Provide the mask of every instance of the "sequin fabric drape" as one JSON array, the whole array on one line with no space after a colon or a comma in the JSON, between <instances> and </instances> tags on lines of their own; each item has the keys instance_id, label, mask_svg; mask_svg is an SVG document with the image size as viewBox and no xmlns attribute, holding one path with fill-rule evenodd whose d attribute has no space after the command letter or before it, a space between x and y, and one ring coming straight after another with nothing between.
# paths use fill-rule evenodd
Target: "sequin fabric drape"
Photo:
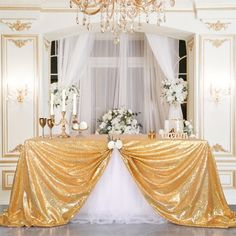
<instances>
[{"instance_id":1,"label":"sequin fabric drape","mask_svg":"<svg viewBox=\"0 0 236 236\"><path fill-rule=\"evenodd\" d=\"M226 202L219 180L214 159L207 141L193 140L151 140L144 137L127 137L122 137L123 147L120 151L123 160L135 181L152 207L162 216L173 223L190 226L227 228L236 226L236 214L230 210ZM12 227L17 226L38 226L51 227L66 224L80 209L108 164L111 152L107 147L106 137L90 136L92 137L61 139L57 138L49 139L36 138L26 141L17 166L10 202L8 209L0 215L0 225Z\"/></svg>"}]
</instances>

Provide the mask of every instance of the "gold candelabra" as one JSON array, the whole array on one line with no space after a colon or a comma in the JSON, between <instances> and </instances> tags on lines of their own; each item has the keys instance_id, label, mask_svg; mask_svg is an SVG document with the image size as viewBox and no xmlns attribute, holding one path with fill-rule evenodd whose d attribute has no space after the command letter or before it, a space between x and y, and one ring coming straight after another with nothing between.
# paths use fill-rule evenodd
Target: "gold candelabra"
<instances>
[{"instance_id":1,"label":"gold candelabra","mask_svg":"<svg viewBox=\"0 0 236 236\"><path fill-rule=\"evenodd\" d=\"M57 137L64 138L68 138L71 136L67 134L66 131L67 126L71 126L73 130L78 131L79 133L79 134L83 131L87 130L88 128L87 123L83 121L79 123L77 116L75 115L72 116L72 122L70 123L66 118L66 111L62 111L61 114L61 118L59 122L57 123L55 120L55 115L50 115L50 117L49 119L45 118L41 118L39 119L39 123L41 126L43 130L42 133L43 138L44 136L44 126L47 124L50 129L50 133L49 138L52 138L52 128L55 126L61 126L61 132L59 136Z\"/></svg>"},{"instance_id":2,"label":"gold candelabra","mask_svg":"<svg viewBox=\"0 0 236 236\"><path fill-rule=\"evenodd\" d=\"M52 119L55 126L57 126L61 125L61 133L58 137L62 138L66 138L70 137L66 132L66 126L70 124L69 123L66 118L66 111L62 111L61 114L61 119L58 124L57 122L56 124L55 119L55 115L51 115L51 119Z\"/></svg>"}]
</instances>

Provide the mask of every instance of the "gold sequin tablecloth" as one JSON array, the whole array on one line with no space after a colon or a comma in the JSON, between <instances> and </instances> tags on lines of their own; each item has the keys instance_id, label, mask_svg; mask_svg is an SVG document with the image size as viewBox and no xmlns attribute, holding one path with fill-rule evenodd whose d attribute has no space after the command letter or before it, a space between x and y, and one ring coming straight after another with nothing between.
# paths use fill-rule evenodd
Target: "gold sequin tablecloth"
<instances>
[{"instance_id":1,"label":"gold sequin tablecloth","mask_svg":"<svg viewBox=\"0 0 236 236\"><path fill-rule=\"evenodd\" d=\"M226 228L236 226L236 213L229 209L222 190L217 172L215 162L207 142L199 140L150 140L143 136L122 136L123 147L120 151L123 160L133 178L149 203L161 216L170 221L177 224L189 226ZM51 227L66 224L80 209L104 171L109 161L112 150L107 149L107 140L105 136L91 136L83 138L58 139L37 138L26 141L18 162L9 207L0 216L0 225L12 227L17 226L36 226Z\"/></svg>"}]
</instances>

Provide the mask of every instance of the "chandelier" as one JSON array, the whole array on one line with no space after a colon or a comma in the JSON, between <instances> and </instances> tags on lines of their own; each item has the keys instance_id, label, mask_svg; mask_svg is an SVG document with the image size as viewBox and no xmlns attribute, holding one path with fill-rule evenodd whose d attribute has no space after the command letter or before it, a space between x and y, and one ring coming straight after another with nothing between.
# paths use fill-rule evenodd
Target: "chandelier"
<instances>
[{"instance_id":1,"label":"chandelier","mask_svg":"<svg viewBox=\"0 0 236 236\"><path fill-rule=\"evenodd\" d=\"M157 26L161 24L159 23L165 22L165 12L167 4L173 7L175 4L175 0L70 0L70 7L76 6L77 10L76 23L87 27L89 31L91 28L90 18L95 15L100 14L100 29L102 33L107 32L112 32L114 36L114 42L117 43L119 42L119 37L120 33L131 33L135 32L137 24L134 23L137 22L139 27L141 26L141 17L145 17L146 24L147 22L148 24L151 18L155 17ZM81 22L79 22L79 13L83 13L83 17Z\"/></svg>"}]
</instances>

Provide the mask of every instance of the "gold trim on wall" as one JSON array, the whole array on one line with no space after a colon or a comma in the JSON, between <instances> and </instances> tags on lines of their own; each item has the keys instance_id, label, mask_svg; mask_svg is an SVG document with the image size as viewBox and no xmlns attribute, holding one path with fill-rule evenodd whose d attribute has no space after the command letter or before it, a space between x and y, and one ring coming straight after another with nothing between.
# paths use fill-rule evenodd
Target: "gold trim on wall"
<instances>
[{"instance_id":1,"label":"gold trim on wall","mask_svg":"<svg viewBox=\"0 0 236 236\"><path fill-rule=\"evenodd\" d=\"M231 23L229 22L222 22L218 20L215 22L203 22L207 27L209 30L219 31L224 30L226 30Z\"/></svg>"},{"instance_id":2,"label":"gold trim on wall","mask_svg":"<svg viewBox=\"0 0 236 236\"><path fill-rule=\"evenodd\" d=\"M18 145L13 149L8 152L10 153L20 153L22 151L23 147L23 146L24 145L20 144Z\"/></svg>"},{"instance_id":3,"label":"gold trim on wall","mask_svg":"<svg viewBox=\"0 0 236 236\"><path fill-rule=\"evenodd\" d=\"M32 90L33 95L32 97L33 103L33 119L32 123L33 129L33 135L34 137L38 136L38 102L39 72L39 64L38 60L39 56L38 49L38 35L2 35L1 37L2 45L1 43L2 49L2 58L1 62L2 66L2 93L1 91L2 99L3 114L2 125L3 130L2 135L2 158L15 158L19 157L19 152L11 152L14 150L10 150L8 142L8 117L7 94L6 90L7 86L7 70L6 63L8 59L7 44L13 40L29 40L33 42L33 49L32 56L34 59L34 70L33 91ZM0 160L0 164L5 162ZM6 163L10 163L7 160ZM13 161L12 163L17 162Z\"/></svg>"},{"instance_id":4,"label":"gold trim on wall","mask_svg":"<svg viewBox=\"0 0 236 236\"><path fill-rule=\"evenodd\" d=\"M9 183L8 178L10 175L14 175L13 176L14 179L15 170L2 170L2 190L4 191L13 189L12 188L12 184L14 183Z\"/></svg>"},{"instance_id":5,"label":"gold trim on wall","mask_svg":"<svg viewBox=\"0 0 236 236\"><path fill-rule=\"evenodd\" d=\"M211 147L211 148L213 152L223 152L227 153L230 151L225 150L222 145L218 144L216 144Z\"/></svg>"},{"instance_id":6,"label":"gold trim on wall","mask_svg":"<svg viewBox=\"0 0 236 236\"><path fill-rule=\"evenodd\" d=\"M188 41L187 42L187 48L192 52L194 44L194 38L193 38Z\"/></svg>"},{"instance_id":7,"label":"gold trim on wall","mask_svg":"<svg viewBox=\"0 0 236 236\"><path fill-rule=\"evenodd\" d=\"M230 183L226 185L222 183L221 184L224 189L235 189L235 171L233 170L221 170L217 171L219 172L219 177L224 176L229 176L230 178Z\"/></svg>"},{"instance_id":8,"label":"gold trim on wall","mask_svg":"<svg viewBox=\"0 0 236 236\"><path fill-rule=\"evenodd\" d=\"M212 45L213 46L217 48L221 47L221 45L225 42L229 40L230 39L207 39L205 40L209 41Z\"/></svg>"},{"instance_id":9,"label":"gold trim on wall","mask_svg":"<svg viewBox=\"0 0 236 236\"><path fill-rule=\"evenodd\" d=\"M44 37L43 39L44 41L44 46L46 50L46 51L50 51L49 50L51 43L51 42Z\"/></svg>"},{"instance_id":10,"label":"gold trim on wall","mask_svg":"<svg viewBox=\"0 0 236 236\"><path fill-rule=\"evenodd\" d=\"M16 39L10 39L9 41L14 43L16 47L21 48L27 44L28 42L32 42L32 39L20 39L14 40Z\"/></svg>"},{"instance_id":11,"label":"gold trim on wall","mask_svg":"<svg viewBox=\"0 0 236 236\"><path fill-rule=\"evenodd\" d=\"M21 20L15 20L11 19L7 20L1 19L0 22L8 26L11 30L16 31L20 31L29 30L32 26L32 22L28 21L25 21L25 22Z\"/></svg>"}]
</instances>

